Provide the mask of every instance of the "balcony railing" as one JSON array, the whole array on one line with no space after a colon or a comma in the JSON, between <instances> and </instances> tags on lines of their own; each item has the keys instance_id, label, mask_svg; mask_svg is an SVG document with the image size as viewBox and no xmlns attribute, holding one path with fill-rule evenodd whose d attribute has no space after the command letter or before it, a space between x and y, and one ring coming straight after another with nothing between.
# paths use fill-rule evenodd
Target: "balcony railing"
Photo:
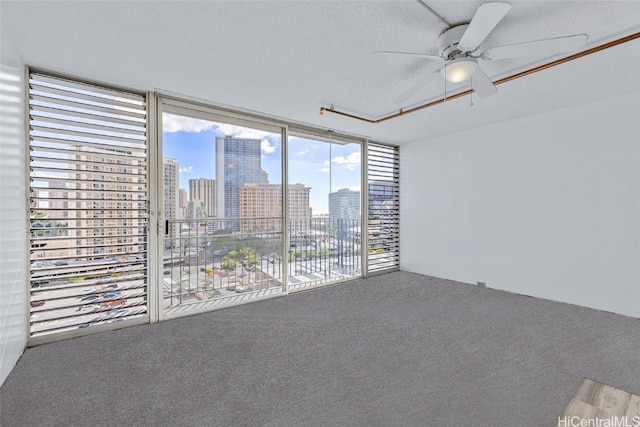
<instances>
[{"instance_id":1,"label":"balcony railing","mask_svg":"<svg viewBox=\"0 0 640 427\"><path fill-rule=\"evenodd\" d=\"M164 313L167 317L208 309L215 306L246 301L283 292L285 272L288 278L287 289L291 291L309 288L361 275L361 229L359 220L330 220L326 218L289 222L288 243L283 245L282 218L239 219L172 220L168 222L164 241L161 285ZM147 311L147 286L146 274L147 254L127 247L128 252L117 255L84 257L78 255L53 258L44 256L48 247L34 247L31 274L32 336L117 321L145 315ZM64 245L69 246L70 239L63 235Z\"/></svg>"},{"instance_id":2,"label":"balcony railing","mask_svg":"<svg viewBox=\"0 0 640 427\"><path fill-rule=\"evenodd\" d=\"M201 309L227 302L235 302L283 291L284 269L288 274L288 289L293 290L316 286L361 275L361 230L360 221L347 219L331 220L327 218L290 221L288 233L289 244L283 246L282 218L212 218L192 220L171 220L167 222L163 259L163 292L165 315L171 315L194 309Z\"/></svg>"}]
</instances>

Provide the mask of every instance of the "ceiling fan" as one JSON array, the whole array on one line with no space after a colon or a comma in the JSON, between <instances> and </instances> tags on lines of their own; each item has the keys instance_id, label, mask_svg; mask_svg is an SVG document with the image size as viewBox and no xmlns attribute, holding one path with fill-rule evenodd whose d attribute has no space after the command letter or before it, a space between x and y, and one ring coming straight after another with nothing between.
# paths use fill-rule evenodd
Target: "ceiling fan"
<instances>
[{"instance_id":1,"label":"ceiling fan","mask_svg":"<svg viewBox=\"0 0 640 427\"><path fill-rule=\"evenodd\" d=\"M409 52L387 51L378 51L373 54L387 54L412 56L442 63L443 67L433 72L410 87L392 102L401 103L409 99L420 90L431 82L433 77L439 73L447 81L453 83L459 83L471 78L472 86L475 93L482 97L490 96L496 92L497 88L479 66L478 60L494 60L514 58L529 56L546 56L578 49L587 43L588 36L584 34L537 40L520 43L489 48L482 51L478 51L479 46L504 17L511 8L511 4L503 2L490 2L481 5L470 22L466 24L450 27L439 36L437 44L440 55L435 55Z\"/></svg>"}]
</instances>

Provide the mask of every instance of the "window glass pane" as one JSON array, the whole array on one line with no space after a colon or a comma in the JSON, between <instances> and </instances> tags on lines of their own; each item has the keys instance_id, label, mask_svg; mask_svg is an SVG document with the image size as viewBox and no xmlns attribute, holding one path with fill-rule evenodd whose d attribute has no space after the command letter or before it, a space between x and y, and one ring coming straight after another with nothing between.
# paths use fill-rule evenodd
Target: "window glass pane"
<instances>
[{"instance_id":1,"label":"window glass pane","mask_svg":"<svg viewBox=\"0 0 640 427\"><path fill-rule=\"evenodd\" d=\"M342 143L330 142L303 136L289 136L288 156L289 188L289 238L290 242L288 255L289 289L295 290L360 276L361 272L361 194L361 145L356 143ZM308 195L310 210L310 218L303 220L300 216L298 207L305 203L299 194L302 188Z\"/></svg>"},{"instance_id":2,"label":"window glass pane","mask_svg":"<svg viewBox=\"0 0 640 427\"><path fill-rule=\"evenodd\" d=\"M213 306L280 292L282 287L282 219L281 134L257 129L175 114L163 113L163 207L167 222L163 248L163 296L165 316L182 314L186 311L207 309Z\"/></svg>"}]
</instances>

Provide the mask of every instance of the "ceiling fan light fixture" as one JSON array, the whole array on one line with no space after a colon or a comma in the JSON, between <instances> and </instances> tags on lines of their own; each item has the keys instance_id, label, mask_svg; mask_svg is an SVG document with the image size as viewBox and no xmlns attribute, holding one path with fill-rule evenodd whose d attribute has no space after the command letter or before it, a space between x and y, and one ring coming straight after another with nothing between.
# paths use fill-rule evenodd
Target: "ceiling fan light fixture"
<instances>
[{"instance_id":1,"label":"ceiling fan light fixture","mask_svg":"<svg viewBox=\"0 0 640 427\"><path fill-rule=\"evenodd\" d=\"M452 61L445 65L441 72L443 76L448 82L455 83L463 82L471 77L477 68L477 60L470 58L460 58Z\"/></svg>"}]
</instances>

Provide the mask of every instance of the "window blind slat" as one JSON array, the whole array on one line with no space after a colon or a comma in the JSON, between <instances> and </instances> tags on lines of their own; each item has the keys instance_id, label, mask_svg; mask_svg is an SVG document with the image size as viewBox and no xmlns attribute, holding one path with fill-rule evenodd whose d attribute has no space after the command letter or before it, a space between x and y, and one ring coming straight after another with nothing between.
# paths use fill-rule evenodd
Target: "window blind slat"
<instances>
[{"instance_id":1,"label":"window blind slat","mask_svg":"<svg viewBox=\"0 0 640 427\"><path fill-rule=\"evenodd\" d=\"M368 253L367 263L369 272L380 271L399 267L399 148L375 143L368 143L367 170L368 192L368 237L370 249Z\"/></svg>"},{"instance_id":2,"label":"window blind slat","mask_svg":"<svg viewBox=\"0 0 640 427\"><path fill-rule=\"evenodd\" d=\"M63 174L79 175L92 175L92 178L98 177L98 179L105 179L98 176L101 176L115 178L128 178L135 177L141 180L135 182L143 182L142 177L146 177L146 174L140 173L123 173L109 172L100 170L82 169L67 169L51 167L36 166L32 166L31 171L49 172ZM97 179L86 179L94 183L96 183ZM117 181L103 181L106 183L113 183Z\"/></svg>"},{"instance_id":3,"label":"window blind slat","mask_svg":"<svg viewBox=\"0 0 640 427\"><path fill-rule=\"evenodd\" d=\"M51 97L59 97L68 98L102 104L107 106L120 107L131 109L139 109L144 106L138 101L133 101L119 100L118 95L98 96L95 91L91 94L86 92L86 90L82 91L67 90L62 86L55 87L34 83L34 80L31 80L29 85L32 92L43 93Z\"/></svg>"},{"instance_id":4,"label":"window blind slat","mask_svg":"<svg viewBox=\"0 0 640 427\"><path fill-rule=\"evenodd\" d=\"M37 143L64 144L71 145L75 147L90 147L101 150L110 150L110 152L124 152L135 149L138 150L142 150L137 154L144 153L140 144L119 145L117 146L112 144L107 141L103 142L92 142L77 140L65 139L61 137L52 137L37 135L30 135L30 139L32 143ZM135 153L132 157L136 157Z\"/></svg>"},{"instance_id":5,"label":"window blind slat","mask_svg":"<svg viewBox=\"0 0 640 427\"><path fill-rule=\"evenodd\" d=\"M116 96L122 99L128 99L137 102L144 103L145 99L144 95L127 91L105 87L104 85L99 85L85 82L81 82L63 77L47 75L49 74L34 72L31 75L31 81L46 84L61 86L65 87L69 89L74 89L82 91L90 91L97 94L102 94L108 96Z\"/></svg>"},{"instance_id":6,"label":"window blind slat","mask_svg":"<svg viewBox=\"0 0 640 427\"><path fill-rule=\"evenodd\" d=\"M100 141L104 141L134 144L140 144L140 139L131 138L124 136L113 135L100 132L93 132L78 130L63 129L62 128L31 124L30 127L32 132L40 132L48 134L52 134L59 138L63 135L77 138L92 138Z\"/></svg>"},{"instance_id":7,"label":"window blind slat","mask_svg":"<svg viewBox=\"0 0 640 427\"><path fill-rule=\"evenodd\" d=\"M141 120L141 119L145 119L146 112L142 111L127 110L121 109L114 109L107 106L98 106L71 100L66 100L55 97L30 93L29 98L31 102L38 102L50 107L64 106L71 107L84 111L88 111L108 113L118 116L128 117Z\"/></svg>"},{"instance_id":8,"label":"window blind slat","mask_svg":"<svg viewBox=\"0 0 640 427\"><path fill-rule=\"evenodd\" d=\"M146 133L146 129L133 129L107 125L96 123L88 123L84 121L73 120L70 118L62 119L35 114L32 111L30 115L31 120L36 121L50 127L53 125L74 126L79 128L90 129L103 132L111 132L141 137L145 137Z\"/></svg>"},{"instance_id":9,"label":"window blind slat","mask_svg":"<svg viewBox=\"0 0 640 427\"><path fill-rule=\"evenodd\" d=\"M71 145L69 148L61 148L44 146L32 144L30 148L30 153L40 155L40 153L55 153L55 154L68 156L73 155L77 155L77 148L73 149ZM109 152L111 153L100 153L100 159L106 159L115 160L115 162L129 160L134 156L139 165L143 165L146 164L146 157L143 156L145 152L141 153L120 154ZM138 154L138 156L133 155Z\"/></svg>"},{"instance_id":10,"label":"window blind slat","mask_svg":"<svg viewBox=\"0 0 640 427\"><path fill-rule=\"evenodd\" d=\"M45 113L59 115L71 118L71 117L84 119L107 123L125 125L134 129L144 129L144 119L139 119L135 120L108 114L109 113L99 114L95 111L88 112L84 111L76 111L71 108L61 108L61 106L54 107L34 104L31 105L30 113L41 116Z\"/></svg>"},{"instance_id":11,"label":"window blind slat","mask_svg":"<svg viewBox=\"0 0 640 427\"><path fill-rule=\"evenodd\" d=\"M132 166L110 162L77 159L71 160L69 158L51 157L46 157L31 155L30 158L32 162L62 163L67 164L72 164L78 166L82 166L87 167L87 165L92 166L96 166L107 167L113 169L131 169L136 168L137 170L137 165ZM74 171L81 170L92 170L90 169L69 169ZM100 156L101 160L104 157ZM125 170L121 172L126 173Z\"/></svg>"},{"instance_id":12,"label":"window blind slat","mask_svg":"<svg viewBox=\"0 0 640 427\"><path fill-rule=\"evenodd\" d=\"M30 197L30 231L31 336L56 333L99 324L145 316L147 312L147 217L146 102L143 96L97 85L33 72L30 77Z\"/></svg>"}]
</instances>

